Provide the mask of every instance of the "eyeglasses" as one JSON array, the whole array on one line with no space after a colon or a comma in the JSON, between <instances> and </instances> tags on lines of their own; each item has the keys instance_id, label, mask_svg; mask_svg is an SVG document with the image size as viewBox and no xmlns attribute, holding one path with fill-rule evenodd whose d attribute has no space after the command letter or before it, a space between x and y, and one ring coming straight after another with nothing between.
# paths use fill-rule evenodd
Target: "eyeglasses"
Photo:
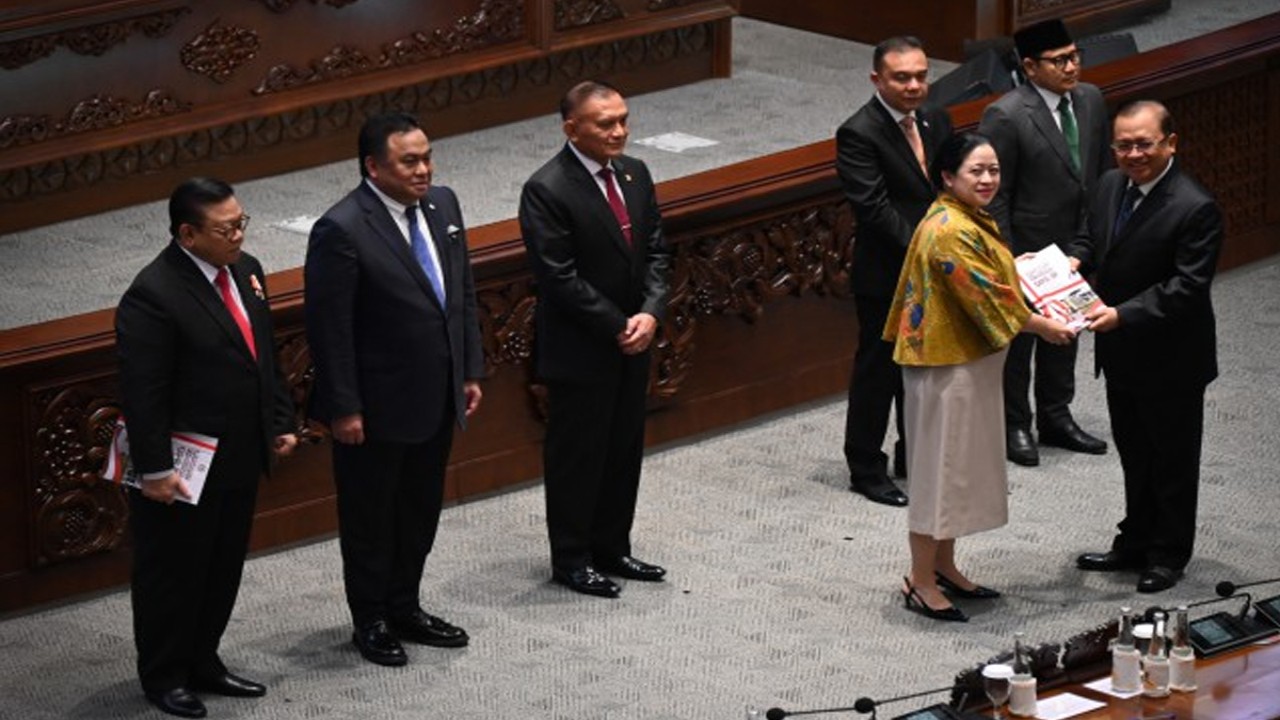
<instances>
[{"instance_id":1,"label":"eyeglasses","mask_svg":"<svg viewBox=\"0 0 1280 720\"><path fill-rule=\"evenodd\" d=\"M248 214L244 214L236 220L223 224L207 227L208 231L219 236L224 239L228 239L235 235L235 231L246 231L251 218Z\"/></svg>"},{"instance_id":2,"label":"eyeglasses","mask_svg":"<svg viewBox=\"0 0 1280 720\"><path fill-rule=\"evenodd\" d=\"M1141 154L1147 154L1166 141L1167 137L1163 137L1157 140L1120 141L1114 142L1110 146L1118 155L1128 155L1131 151L1136 150Z\"/></svg>"},{"instance_id":3,"label":"eyeglasses","mask_svg":"<svg viewBox=\"0 0 1280 720\"><path fill-rule=\"evenodd\" d=\"M1078 49L1070 52L1050 57L1040 57L1036 60L1051 64L1059 70L1065 70L1068 64L1080 65L1082 55Z\"/></svg>"}]
</instances>

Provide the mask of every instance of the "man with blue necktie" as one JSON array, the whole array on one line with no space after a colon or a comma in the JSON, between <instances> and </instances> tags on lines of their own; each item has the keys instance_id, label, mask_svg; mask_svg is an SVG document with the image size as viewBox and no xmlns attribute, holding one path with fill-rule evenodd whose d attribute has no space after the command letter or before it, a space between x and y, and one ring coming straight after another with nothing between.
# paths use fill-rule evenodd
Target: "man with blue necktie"
<instances>
[{"instance_id":1,"label":"man with blue necktie","mask_svg":"<svg viewBox=\"0 0 1280 720\"><path fill-rule=\"evenodd\" d=\"M408 659L400 640L440 647L462 647L469 641L466 631L422 610L418 594L425 561L433 545L442 505L444 478L455 423L462 427L480 405L483 364L472 276L463 221L456 197L450 189L431 185L433 168L430 142L413 115L394 113L370 117L361 128L358 149L362 182L323 216L312 229L305 266L305 311L308 342L316 371L309 416L330 426L346 594L354 625L353 643L366 660L386 666L404 665Z\"/></svg>"}]
</instances>

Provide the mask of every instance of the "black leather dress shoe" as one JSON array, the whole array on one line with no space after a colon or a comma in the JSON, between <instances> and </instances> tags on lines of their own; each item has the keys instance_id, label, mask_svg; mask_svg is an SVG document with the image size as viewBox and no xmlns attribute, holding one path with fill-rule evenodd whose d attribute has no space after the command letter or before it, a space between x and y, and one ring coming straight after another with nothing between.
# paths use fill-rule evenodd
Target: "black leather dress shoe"
<instances>
[{"instance_id":1,"label":"black leather dress shoe","mask_svg":"<svg viewBox=\"0 0 1280 720\"><path fill-rule=\"evenodd\" d=\"M1102 553L1084 553L1077 557L1076 564L1079 569L1089 571L1105 571L1135 570L1143 567L1143 563L1136 558L1113 551Z\"/></svg>"},{"instance_id":2,"label":"black leather dress shoe","mask_svg":"<svg viewBox=\"0 0 1280 720\"><path fill-rule=\"evenodd\" d=\"M1007 459L1016 464L1027 467L1039 466L1039 458L1038 451L1035 441L1028 430L1019 428L1007 430Z\"/></svg>"},{"instance_id":3,"label":"black leather dress shoe","mask_svg":"<svg viewBox=\"0 0 1280 720\"><path fill-rule=\"evenodd\" d=\"M1140 576L1136 589L1140 593L1154 593L1163 591L1174 587L1182 575L1181 571L1158 565L1153 565L1144 569Z\"/></svg>"},{"instance_id":4,"label":"black leather dress shoe","mask_svg":"<svg viewBox=\"0 0 1280 720\"><path fill-rule=\"evenodd\" d=\"M385 666L404 666L407 662L407 656L401 644L390 632L387 625L384 621L377 621L363 628L357 628L353 635L353 643L364 658L370 662Z\"/></svg>"},{"instance_id":5,"label":"black leather dress shoe","mask_svg":"<svg viewBox=\"0 0 1280 720\"><path fill-rule=\"evenodd\" d=\"M596 566L602 573L639 581L656 582L662 582L667 571L662 567L639 560L631 556L622 556L615 559L597 559Z\"/></svg>"},{"instance_id":6,"label":"black leather dress shoe","mask_svg":"<svg viewBox=\"0 0 1280 720\"><path fill-rule=\"evenodd\" d=\"M1077 452L1100 455L1106 453L1108 446L1106 442L1089 434L1079 427L1074 420L1069 419L1063 422L1041 428L1039 432L1039 440L1042 445L1057 447Z\"/></svg>"},{"instance_id":7,"label":"black leather dress shoe","mask_svg":"<svg viewBox=\"0 0 1280 720\"><path fill-rule=\"evenodd\" d=\"M576 592L600 597L615 598L619 596L621 589L617 584L600 574L592 566L584 566L572 569L553 568L553 581L565 586Z\"/></svg>"},{"instance_id":8,"label":"black leather dress shoe","mask_svg":"<svg viewBox=\"0 0 1280 720\"><path fill-rule=\"evenodd\" d=\"M398 638L420 644L438 647L453 648L467 646L470 637L463 629L453 625L440 618L427 613L420 608L406 617L392 618L389 623L389 627Z\"/></svg>"},{"instance_id":9,"label":"black leather dress shoe","mask_svg":"<svg viewBox=\"0 0 1280 720\"><path fill-rule=\"evenodd\" d=\"M872 502L895 507L904 507L908 505L908 497L887 478L878 478L867 480L851 480L851 491L862 495Z\"/></svg>"},{"instance_id":10,"label":"black leather dress shoe","mask_svg":"<svg viewBox=\"0 0 1280 720\"><path fill-rule=\"evenodd\" d=\"M200 700L184 687L177 687L163 693L146 693L147 700L161 711L171 715L188 718L204 718L207 714L206 708Z\"/></svg>"},{"instance_id":11,"label":"black leather dress shoe","mask_svg":"<svg viewBox=\"0 0 1280 720\"><path fill-rule=\"evenodd\" d=\"M226 672L220 676L193 679L192 683L193 689L199 692L235 697L261 697L265 695L267 690L265 685Z\"/></svg>"}]
</instances>

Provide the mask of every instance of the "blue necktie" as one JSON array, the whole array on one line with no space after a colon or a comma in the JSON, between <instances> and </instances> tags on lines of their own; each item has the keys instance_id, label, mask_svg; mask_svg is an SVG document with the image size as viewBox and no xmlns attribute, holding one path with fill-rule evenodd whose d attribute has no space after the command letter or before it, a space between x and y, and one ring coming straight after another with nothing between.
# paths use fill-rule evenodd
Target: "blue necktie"
<instances>
[{"instance_id":1,"label":"blue necktie","mask_svg":"<svg viewBox=\"0 0 1280 720\"><path fill-rule=\"evenodd\" d=\"M1119 234L1133 213L1137 204L1144 196L1142 190L1137 186L1131 185L1126 192L1119 209L1114 226L1113 235Z\"/></svg>"},{"instance_id":2,"label":"blue necktie","mask_svg":"<svg viewBox=\"0 0 1280 720\"><path fill-rule=\"evenodd\" d=\"M417 205L411 205L406 209L411 245L414 254L426 275L442 308L445 306L445 291L440 269L427 246L427 242L417 222Z\"/></svg>"}]
</instances>

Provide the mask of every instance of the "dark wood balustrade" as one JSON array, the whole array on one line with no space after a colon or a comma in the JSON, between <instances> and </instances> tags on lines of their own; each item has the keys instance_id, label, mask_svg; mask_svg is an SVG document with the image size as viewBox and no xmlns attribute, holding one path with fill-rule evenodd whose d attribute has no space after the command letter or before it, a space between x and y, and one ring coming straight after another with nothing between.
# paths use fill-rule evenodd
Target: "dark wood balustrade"
<instances>
[{"instance_id":1,"label":"dark wood balustrade","mask_svg":"<svg viewBox=\"0 0 1280 720\"><path fill-rule=\"evenodd\" d=\"M855 229L834 175L834 141L824 142L667 182L658 187L669 236L677 253L671 305L654 366L648 438L652 444L687 437L845 389L857 332L847 273ZM0 332L0 475L0 613L119 584L127 577L127 522L118 489L96 480L116 402L111 310ZM1179 120L1179 157L1219 198L1226 211L1227 237L1221 265L1230 268L1280 252L1280 105L1280 13L1246 24L1130 58L1090 73L1113 102L1139 96L1163 99ZM528 363L533 297L514 220L474 228L471 234L488 370L485 407L455 446L447 492L456 501L529 482L540 475L541 395ZM262 488L252 546L263 549L326 535L336 528L327 446L307 445ZM270 277L280 350L298 398L306 394L309 361L301 328L301 272L293 269ZM956 107L953 117L961 128L976 125L983 103Z\"/></svg>"}]
</instances>

